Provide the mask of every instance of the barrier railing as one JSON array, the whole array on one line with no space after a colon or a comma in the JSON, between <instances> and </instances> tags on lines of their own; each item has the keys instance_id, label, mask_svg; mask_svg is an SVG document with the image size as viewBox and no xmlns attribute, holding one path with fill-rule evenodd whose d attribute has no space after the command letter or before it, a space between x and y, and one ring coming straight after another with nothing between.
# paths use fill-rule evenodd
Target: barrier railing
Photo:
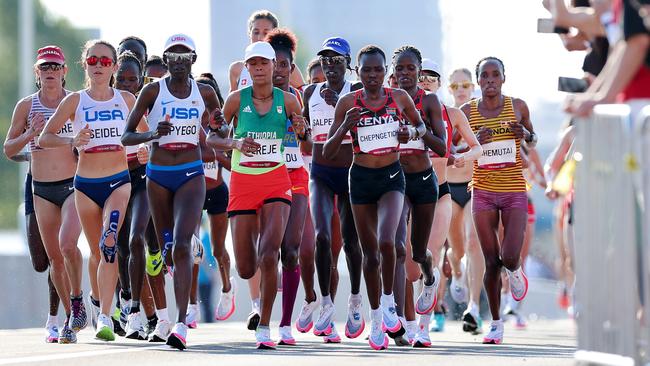
<instances>
[{"instance_id":1,"label":"barrier railing","mask_svg":"<svg viewBox=\"0 0 650 366\"><path fill-rule=\"evenodd\" d=\"M641 104L596 106L592 117L578 120L574 157L578 162L575 180L575 238L574 259L576 278L575 305L578 328L578 351L575 356L580 365L645 365L649 359L650 327L646 326L650 309L650 238L647 232L650 227L650 200L643 197L650 197L650 106L639 112Z\"/></svg>"}]
</instances>

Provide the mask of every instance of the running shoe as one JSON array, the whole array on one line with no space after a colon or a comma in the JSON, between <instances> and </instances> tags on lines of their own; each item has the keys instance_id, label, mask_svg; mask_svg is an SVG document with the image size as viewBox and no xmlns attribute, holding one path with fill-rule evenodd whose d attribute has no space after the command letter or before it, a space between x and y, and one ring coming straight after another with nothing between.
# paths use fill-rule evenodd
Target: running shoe
<instances>
[{"instance_id":1,"label":"running shoe","mask_svg":"<svg viewBox=\"0 0 650 366\"><path fill-rule=\"evenodd\" d=\"M428 314L432 311L436 304L437 300L437 293L440 282L441 277L438 268L434 268L433 272L434 278L434 282L431 286L424 285L415 305L415 309L417 314Z\"/></svg>"},{"instance_id":2,"label":"running shoe","mask_svg":"<svg viewBox=\"0 0 650 366\"><path fill-rule=\"evenodd\" d=\"M59 332L57 324L53 322L51 323L48 322L45 327L46 333L45 342L48 343L58 343L59 339Z\"/></svg>"},{"instance_id":3,"label":"running shoe","mask_svg":"<svg viewBox=\"0 0 650 366\"><path fill-rule=\"evenodd\" d=\"M90 308L91 318L91 323L93 327L93 328L97 328L97 320L100 313L100 309L99 305L94 305L92 297L89 293L88 299L88 303Z\"/></svg>"},{"instance_id":4,"label":"running shoe","mask_svg":"<svg viewBox=\"0 0 650 366\"><path fill-rule=\"evenodd\" d=\"M325 336L324 339L324 343L341 343L341 339L335 327L335 325L333 321L331 324L331 332L330 334Z\"/></svg>"},{"instance_id":5,"label":"running shoe","mask_svg":"<svg viewBox=\"0 0 650 366\"><path fill-rule=\"evenodd\" d=\"M125 337L129 339L141 340L145 340L147 337L147 335L142 324L140 313L133 313L128 315L126 330L126 334Z\"/></svg>"},{"instance_id":6,"label":"running shoe","mask_svg":"<svg viewBox=\"0 0 650 366\"><path fill-rule=\"evenodd\" d=\"M417 323L416 321L408 321L404 320L403 323L403 327L404 325L406 331L405 336L409 343L413 344L418 328Z\"/></svg>"},{"instance_id":7,"label":"running shoe","mask_svg":"<svg viewBox=\"0 0 650 366\"><path fill-rule=\"evenodd\" d=\"M100 314L97 321L97 325L95 337L100 340L109 341L115 341L115 335L113 329L113 323L112 319L108 316L104 314Z\"/></svg>"},{"instance_id":8,"label":"running shoe","mask_svg":"<svg viewBox=\"0 0 650 366\"><path fill-rule=\"evenodd\" d=\"M88 324L88 318L82 296L72 299L71 300L71 313L69 321L73 330L77 332L85 328Z\"/></svg>"},{"instance_id":9,"label":"running shoe","mask_svg":"<svg viewBox=\"0 0 650 366\"><path fill-rule=\"evenodd\" d=\"M228 319L234 313L235 309L235 285L234 278L230 276L230 281L231 287L228 292L221 292L220 299L216 310L215 311L215 320L220 321L224 321Z\"/></svg>"},{"instance_id":10,"label":"running shoe","mask_svg":"<svg viewBox=\"0 0 650 366\"><path fill-rule=\"evenodd\" d=\"M413 348L426 348L431 347L431 341L430 339L428 329L427 331L428 326L426 325L423 325L419 326L418 330L415 335L413 343Z\"/></svg>"},{"instance_id":11,"label":"running shoe","mask_svg":"<svg viewBox=\"0 0 650 366\"><path fill-rule=\"evenodd\" d=\"M116 307L111 317L112 320L114 333L122 337L124 337L126 333L124 328L122 328L120 320L121 316L121 311L120 309Z\"/></svg>"},{"instance_id":12,"label":"running shoe","mask_svg":"<svg viewBox=\"0 0 650 366\"><path fill-rule=\"evenodd\" d=\"M291 346L296 345L296 341L292 334L291 330L291 326L280 326L279 331L280 339L278 343L280 345L289 345Z\"/></svg>"},{"instance_id":13,"label":"running shoe","mask_svg":"<svg viewBox=\"0 0 650 366\"><path fill-rule=\"evenodd\" d=\"M525 330L527 327L527 323L525 317L523 316L519 313L517 313L516 318L515 324L515 328L519 330Z\"/></svg>"},{"instance_id":14,"label":"running shoe","mask_svg":"<svg viewBox=\"0 0 650 366\"><path fill-rule=\"evenodd\" d=\"M125 330L127 325L128 320L128 316L130 312L131 306L131 299L127 300L122 297L122 291L120 291L119 302L120 300L120 315L119 320L121 328Z\"/></svg>"},{"instance_id":15,"label":"running shoe","mask_svg":"<svg viewBox=\"0 0 650 366\"><path fill-rule=\"evenodd\" d=\"M490 332L484 337L483 342L485 344L501 344L503 339L503 334L504 330L503 326L503 322L501 319L496 321L492 321L490 328Z\"/></svg>"},{"instance_id":16,"label":"running shoe","mask_svg":"<svg viewBox=\"0 0 650 366\"><path fill-rule=\"evenodd\" d=\"M462 273L460 277L452 276L450 287L450 294L452 298L456 303L461 304L469 302L469 292L467 287L466 278L466 271L464 263L461 260L461 271Z\"/></svg>"},{"instance_id":17,"label":"running shoe","mask_svg":"<svg viewBox=\"0 0 650 366\"><path fill-rule=\"evenodd\" d=\"M193 263L195 264L199 264L202 262L204 255L204 249L200 239L195 235L193 235L192 240L192 249Z\"/></svg>"},{"instance_id":18,"label":"running shoe","mask_svg":"<svg viewBox=\"0 0 650 366\"><path fill-rule=\"evenodd\" d=\"M361 312L362 305L361 301L355 302L351 299L352 295L351 294L348 303L348 314L345 329L345 333L346 337L352 339L356 338L361 335L365 328L365 321Z\"/></svg>"},{"instance_id":19,"label":"running shoe","mask_svg":"<svg viewBox=\"0 0 650 366\"><path fill-rule=\"evenodd\" d=\"M405 331L397 315L395 307L394 301L388 303L382 303L380 307L382 311L382 330L388 334L392 338L403 335Z\"/></svg>"},{"instance_id":20,"label":"running shoe","mask_svg":"<svg viewBox=\"0 0 650 366\"><path fill-rule=\"evenodd\" d=\"M565 287L561 292L558 297L558 304L560 308L565 310L568 309L571 304L570 302L570 298L568 292L568 291Z\"/></svg>"},{"instance_id":21,"label":"running shoe","mask_svg":"<svg viewBox=\"0 0 650 366\"><path fill-rule=\"evenodd\" d=\"M330 334L332 330L331 326L333 319L335 309L333 304L322 304L320 313L318 318L314 326L314 331L313 331L316 336L326 336Z\"/></svg>"},{"instance_id":22,"label":"running shoe","mask_svg":"<svg viewBox=\"0 0 650 366\"><path fill-rule=\"evenodd\" d=\"M189 304L187 309L186 318L187 327L191 329L193 329L197 328L197 323L200 319L200 311L198 305L199 304Z\"/></svg>"},{"instance_id":23,"label":"running shoe","mask_svg":"<svg viewBox=\"0 0 650 366\"><path fill-rule=\"evenodd\" d=\"M77 339L76 334L69 326L68 324L65 324L60 333L58 336L58 343L61 344L66 344L77 343Z\"/></svg>"},{"instance_id":24,"label":"running shoe","mask_svg":"<svg viewBox=\"0 0 650 366\"><path fill-rule=\"evenodd\" d=\"M517 301L520 301L524 299L527 293L528 289L528 280L526 276L521 267L513 272L506 270L509 280L511 292L513 299Z\"/></svg>"},{"instance_id":25,"label":"running shoe","mask_svg":"<svg viewBox=\"0 0 650 366\"><path fill-rule=\"evenodd\" d=\"M482 320L479 313L478 309L474 308L470 309L469 307L463 314L462 320L463 322L462 328L464 332L468 332L474 335L480 334L482 331Z\"/></svg>"},{"instance_id":26,"label":"running shoe","mask_svg":"<svg viewBox=\"0 0 650 366\"><path fill-rule=\"evenodd\" d=\"M258 326L255 333L256 341L256 345L258 349L265 349L276 350L276 343L272 341L270 337L270 329L268 326L264 327L262 326Z\"/></svg>"},{"instance_id":27,"label":"running shoe","mask_svg":"<svg viewBox=\"0 0 650 366\"><path fill-rule=\"evenodd\" d=\"M255 331L257 328L260 320L260 316L259 312L255 311L254 311L249 314L249 315L247 319L247 329Z\"/></svg>"},{"instance_id":28,"label":"running shoe","mask_svg":"<svg viewBox=\"0 0 650 366\"><path fill-rule=\"evenodd\" d=\"M171 325L169 321L158 319L157 323L152 336L149 342L154 342L159 343L166 342L169 336L171 329Z\"/></svg>"},{"instance_id":29,"label":"running shoe","mask_svg":"<svg viewBox=\"0 0 650 366\"><path fill-rule=\"evenodd\" d=\"M431 328L430 330L433 332L443 332L445 327L446 319L445 313L443 312L434 312L434 323Z\"/></svg>"},{"instance_id":30,"label":"running shoe","mask_svg":"<svg viewBox=\"0 0 650 366\"><path fill-rule=\"evenodd\" d=\"M318 297L315 300L309 303L305 300L303 300L303 304L298 317L296 321L295 326L298 331L302 333L306 333L310 331L313 325L313 314L320 304Z\"/></svg>"},{"instance_id":31,"label":"running shoe","mask_svg":"<svg viewBox=\"0 0 650 366\"><path fill-rule=\"evenodd\" d=\"M156 327L158 319L156 316L153 317L149 319L148 317L146 324L144 326L145 335L145 339L148 339L150 336L154 331Z\"/></svg>"},{"instance_id":32,"label":"running shoe","mask_svg":"<svg viewBox=\"0 0 650 366\"><path fill-rule=\"evenodd\" d=\"M371 315L370 333L368 337L368 341L371 348L375 350L383 350L388 348L389 339L382 329L382 317L380 316L373 318Z\"/></svg>"},{"instance_id":33,"label":"running shoe","mask_svg":"<svg viewBox=\"0 0 650 366\"><path fill-rule=\"evenodd\" d=\"M168 336L166 344L170 346L179 350L183 350L187 348L186 345L187 332L188 328L185 324L181 322L177 322L172 329L169 336Z\"/></svg>"}]
</instances>

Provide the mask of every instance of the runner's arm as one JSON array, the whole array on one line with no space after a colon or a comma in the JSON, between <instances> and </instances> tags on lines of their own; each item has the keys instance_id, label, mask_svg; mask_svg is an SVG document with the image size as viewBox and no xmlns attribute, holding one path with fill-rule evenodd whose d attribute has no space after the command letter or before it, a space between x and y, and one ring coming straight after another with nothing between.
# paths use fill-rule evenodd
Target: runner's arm
<instances>
[{"instance_id":1,"label":"runner's arm","mask_svg":"<svg viewBox=\"0 0 650 366\"><path fill-rule=\"evenodd\" d=\"M22 149L28 144L30 140L38 135L40 131L33 129L33 126L26 128L28 115L31 108L31 99L25 98L17 103L14 109L12 117L11 124L4 143L4 152L7 158L14 160L14 157L19 154Z\"/></svg>"}]
</instances>

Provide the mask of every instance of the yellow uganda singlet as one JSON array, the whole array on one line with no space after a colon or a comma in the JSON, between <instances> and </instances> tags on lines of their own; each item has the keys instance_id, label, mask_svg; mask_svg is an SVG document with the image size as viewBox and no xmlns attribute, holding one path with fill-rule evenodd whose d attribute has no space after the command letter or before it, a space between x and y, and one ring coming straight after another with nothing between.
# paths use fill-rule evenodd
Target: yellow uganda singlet
<instances>
[{"instance_id":1,"label":"yellow uganda singlet","mask_svg":"<svg viewBox=\"0 0 650 366\"><path fill-rule=\"evenodd\" d=\"M520 153L520 139L516 139L514 134L508 126L508 122L517 122L511 97L504 96L504 105L502 110L496 118L486 118L478 112L478 99L472 100L471 105L469 123L475 135L482 126L493 129L492 142L482 145L483 153L481 157L474 162L472 187L492 192L526 192L526 182L524 178Z\"/></svg>"}]
</instances>

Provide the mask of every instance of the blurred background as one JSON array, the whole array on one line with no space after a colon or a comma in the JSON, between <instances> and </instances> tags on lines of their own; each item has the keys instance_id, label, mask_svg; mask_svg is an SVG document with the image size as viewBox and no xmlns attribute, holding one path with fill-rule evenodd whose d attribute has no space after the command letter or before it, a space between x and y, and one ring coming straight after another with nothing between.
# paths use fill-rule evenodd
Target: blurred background
<instances>
[{"instance_id":1,"label":"blurred background","mask_svg":"<svg viewBox=\"0 0 650 366\"><path fill-rule=\"evenodd\" d=\"M419 48L424 56L438 62L442 68L442 98L447 103L453 102L447 90L449 72L462 66L473 71L479 58L494 55L504 61L506 77L503 93L524 99L528 104L539 140L538 149L543 161L558 141L558 134L565 119L561 106L566 94L557 91L558 76L581 77L582 52L567 52L556 35L537 33L537 19L550 16L540 2L509 0L483 1L457 0L428 0L410 4L386 0L366 1L333 0L323 3L296 0L248 1L195 0L182 2L166 0L151 2L119 0L92 3L82 0L2 0L0 4L0 101L0 134L4 137L9 127L13 107L19 98L33 92L34 87L22 91L19 86L21 77L33 84L32 67L37 49L48 44L56 44L62 47L68 61L69 72L66 87L71 90L82 89L83 74L78 62L83 42L93 38L102 38L116 45L125 36L136 35L147 43L149 55L160 55L166 37L182 31L195 39L198 57L193 73L213 72L224 94L228 91L228 65L243 57L244 48L248 44L247 19L256 9L267 9L279 16L281 26L291 28L299 38L296 64L303 72L325 38L336 35L347 38L354 53L365 44L378 44L389 54L400 45L411 44ZM3 158L0 162L0 265L6 275L0 278L0 293L13 295L11 291L33 292L33 302L0 300L0 328L41 326L46 302L46 275L33 272L23 237L21 185L26 167ZM537 187L531 192L537 209L536 235L531 248L530 276L554 280L554 262L557 254L551 230L552 206L545 198L542 190ZM29 318L6 310L17 309L38 309L39 316ZM22 26L22 32L33 32L33 42L27 45L19 35ZM83 235L78 244L84 253L88 253ZM541 316L559 316L550 310ZM552 292L553 281L544 285Z\"/></svg>"}]
</instances>

